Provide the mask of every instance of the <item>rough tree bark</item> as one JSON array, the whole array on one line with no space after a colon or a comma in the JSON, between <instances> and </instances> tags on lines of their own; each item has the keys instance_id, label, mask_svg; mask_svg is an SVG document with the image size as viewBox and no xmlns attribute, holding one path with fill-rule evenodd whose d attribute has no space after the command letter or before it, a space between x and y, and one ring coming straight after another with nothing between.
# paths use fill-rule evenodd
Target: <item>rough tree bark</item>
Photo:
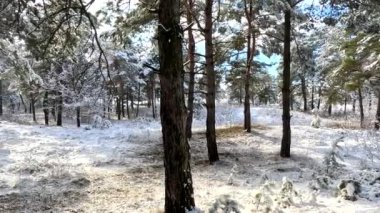
<instances>
[{"instance_id":1,"label":"rough tree bark","mask_svg":"<svg viewBox=\"0 0 380 213\"><path fill-rule=\"evenodd\" d=\"M156 101L155 86L155 75L153 74L151 83L152 89L152 101L151 99L152 105L152 116L155 120L156 118Z\"/></svg>"},{"instance_id":2,"label":"rough tree bark","mask_svg":"<svg viewBox=\"0 0 380 213\"><path fill-rule=\"evenodd\" d=\"M183 31L180 25L181 5L180 0L159 0L158 44L159 50L160 68L159 72L161 91L161 107L160 112L162 128L164 151L165 179L165 213L174 212L183 213L194 208L195 204L194 201L191 170L190 167L190 159L189 146L186 135L186 112L183 83L183 66L182 43Z\"/></svg>"},{"instance_id":3,"label":"rough tree bark","mask_svg":"<svg viewBox=\"0 0 380 213\"><path fill-rule=\"evenodd\" d=\"M213 0L206 0L205 13L205 26L204 30L205 42L205 46L206 64L205 66L207 82L206 107L207 108L206 129L207 146L208 150L208 155L210 163L213 163L219 160L219 155L218 155L216 139L215 126L215 108L216 88L215 84L216 74L214 68L214 56L213 49L214 51L212 33L213 35L213 24L212 15Z\"/></svg>"},{"instance_id":4,"label":"rough tree bark","mask_svg":"<svg viewBox=\"0 0 380 213\"><path fill-rule=\"evenodd\" d=\"M283 102L282 100L283 108L283 113L282 117L283 123L283 133L281 147L281 151L280 153L281 157L290 157L291 135L291 129L290 122L291 118L290 113L290 84L291 86L290 74L291 52L290 53L291 33L291 10L286 8L285 12L284 33L284 43L283 64L284 68L283 69L283 85L282 90Z\"/></svg>"},{"instance_id":5,"label":"rough tree bark","mask_svg":"<svg viewBox=\"0 0 380 213\"><path fill-rule=\"evenodd\" d=\"M255 18L253 8L253 0L245 0L244 2L245 14L248 24L247 47L247 55L245 79L245 83L244 112L244 128L247 132L251 132L251 122L250 101L250 86L251 76L252 64L254 56L256 49L256 41L254 29L253 22Z\"/></svg>"},{"instance_id":6,"label":"rough tree bark","mask_svg":"<svg viewBox=\"0 0 380 213\"><path fill-rule=\"evenodd\" d=\"M188 46L189 74L188 96L187 105L187 109L188 115L187 113L186 128L186 132L187 138L191 138L192 136L192 127L194 108L194 96L195 74L195 41L192 27L190 27L187 32L188 32ZM187 12L187 24L190 25L193 23L192 11L193 11L194 4L194 0L186 0L187 6L186 4Z\"/></svg>"},{"instance_id":7,"label":"rough tree bark","mask_svg":"<svg viewBox=\"0 0 380 213\"><path fill-rule=\"evenodd\" d=\"M43 107L44 117L45 125L49 125L49 113L48 98L48 92L46 91L45 90L43 102Z\"/></svg>"}]
</instances>

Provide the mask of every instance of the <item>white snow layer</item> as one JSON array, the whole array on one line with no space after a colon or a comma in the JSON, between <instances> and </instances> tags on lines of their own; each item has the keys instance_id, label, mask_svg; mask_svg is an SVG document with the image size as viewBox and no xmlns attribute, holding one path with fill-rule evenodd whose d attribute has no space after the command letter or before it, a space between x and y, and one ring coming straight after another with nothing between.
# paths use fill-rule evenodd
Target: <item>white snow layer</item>
<instances>
[{"instance_id":1,"label":"white snow layer","mask_svg":"<svg viewBox=\"0 0 380 213\"><path fill-rule=\"evenodd\" d=\"M218 147L221 161L213 165L208 165L206 143L204 132L204 112L200 112L194 123L194 136L189 142L191 147L194 190L197 212L208 211L216 202L220 204L229 199L236 201L227 203L236 205L243 212L259 212L268 206L272 211L281 210L285 212L380 212L380 134L372 131L333 128L332 121L321 119L321 127L317 129L309 126L313 115L296 112L292 112L292 158L284 159L279 156L282 131L281 109L274 107L252 107L253 133L247 133L234 126L243 124L243 108L235 106L223 106L217 108L217 128L232 128L218 133ZM102 130L78 128L73 126L59 127L48 127L36 125L22 125L0 120L0 212L163 212L164 200L164 178L163 155L160 124L158 120L138 119L113 123L112 128ZM341 180L350 179L360 182L361 188L357 201L347 201L336 196L337 186ZM341 138L338 149L341 159L337 159L338 165L332 170L326 172L326 157L331 151L331 144ZM292 182L292 190L297 193L284 192L281 188L283 177ZM270 185L272 191L261 191ZM257 195L262 195L258 204Z\"/></svg>"}]
</instances>

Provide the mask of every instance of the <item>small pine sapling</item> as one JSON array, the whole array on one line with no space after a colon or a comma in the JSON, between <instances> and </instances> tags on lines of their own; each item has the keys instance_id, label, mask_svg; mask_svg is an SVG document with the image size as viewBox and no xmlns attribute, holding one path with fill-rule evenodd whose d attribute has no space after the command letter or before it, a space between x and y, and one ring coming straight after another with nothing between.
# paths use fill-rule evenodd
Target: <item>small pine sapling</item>
<instances>
[{"instance_id":1,"label":"small pine sapling","mask_svg":"<svg viewBox=\"0 0 380 213\"><path fill-rule=\"evenodd\" d=\"M336 159L340 159L342 162L343 160L343 158L341 156L342 147L338 144L341 142L343 142L344 136L342 136L336 140L332 142L331 146L331 150L328 152L324 158L324 164L326 167L326 174L330 176L332 175L333 171L335 171L338 167L342 166L337 162L339 161Z\"/></svg>"},{"instance_id":2,"label":"small pine sapling","mask_svg":"<svg viewBox=\"0 0 380 213\"><path fill-rule=\"evenodd\" d=\"M346 200L354 201L358 200L357 199L356 195L361 191L360 183L354 180L343 180L339 183L338 188L338 192L339 196Z\"/></svg>"},{"instance_id":3,"label":"small pine sapling","mask_svg":"<svg viewBox=\"0 0 380 213\"><path fill-rule=\"evenodd\" d=\"M313 118L311 124L311 126L315 128L319 128L321 124L321 120L318 114L318 111L314 109L313 108L312 114L313 112Z\"/></svg>"},{"instance_id":4,"label":"small pine sapling","mask_svg":"<svg viewBox=\"0 0 380 213\"><path fill-rule=\"evenodd\" d=\"M242 207L238 202L232 199L231 199L230 195L224 195L219 198L216 201L213 205L209 210L210 213L217 213L221 212L232 213L238 213L242 212L240 210Z\"/></svg>"},{"instance_id":5,"label":"small pine sapling","mask_svg":"<svg viewBox=\"0 0 380 213\"><path fill-rule=\"evenodd\" d=\"M283 208L286 208L294 204L294 202L293 198L295 197L299 197L299 196L298 192L294 189L293 183L285 177L284 177L282 181L282 186L280 192L275 200L276 200L279 206Z\"/></svg>"}]
</instances>

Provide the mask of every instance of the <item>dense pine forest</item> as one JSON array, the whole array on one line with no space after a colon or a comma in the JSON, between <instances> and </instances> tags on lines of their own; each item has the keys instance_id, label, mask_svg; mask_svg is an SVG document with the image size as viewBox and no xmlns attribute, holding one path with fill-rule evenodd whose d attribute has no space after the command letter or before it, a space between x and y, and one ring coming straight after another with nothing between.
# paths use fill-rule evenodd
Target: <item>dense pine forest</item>
<instances>
[{"instance_id":1,"label":"dense pine forest","mask_svg":"<svg viewBox=\"0 0 380 213\"><path fill-rule=\"evenodd\" d=\"M0 0L0 212L164 212L168 213L271 212L380 212L380 2L375 0L88 0Z\"/></svg>"}]
</instances>

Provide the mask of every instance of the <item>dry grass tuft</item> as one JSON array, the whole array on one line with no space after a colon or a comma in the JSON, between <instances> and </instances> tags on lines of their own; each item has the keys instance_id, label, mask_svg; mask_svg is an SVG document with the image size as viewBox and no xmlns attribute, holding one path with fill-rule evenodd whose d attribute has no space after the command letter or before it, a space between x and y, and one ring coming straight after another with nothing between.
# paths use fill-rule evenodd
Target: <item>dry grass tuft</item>
<instances>
[{"instance_id":1,"label":"dry grass tuft","mask_svg":"<svg viewBox=\"0 0 380 213\"><path fill-rule=\"evenodd\" d=\"M244 130L243 126L229 126L231 127L220 128L216 129L216 136L220 138L229 138L243 135L248 133ZM252 125L252 130L265 130L270 129L266 126L260 125Z\"/></svg>"}]
</instances>

